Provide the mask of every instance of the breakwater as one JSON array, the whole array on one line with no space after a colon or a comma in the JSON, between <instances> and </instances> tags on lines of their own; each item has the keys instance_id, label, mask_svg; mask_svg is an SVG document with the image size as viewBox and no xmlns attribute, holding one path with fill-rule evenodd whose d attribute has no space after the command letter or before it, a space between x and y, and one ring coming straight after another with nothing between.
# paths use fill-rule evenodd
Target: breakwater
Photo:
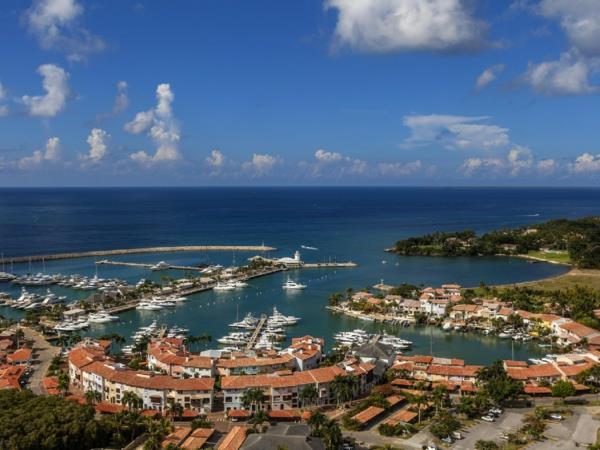
<instances>
[{"instance_id":1,"label":"breakwater","mask_svg":"<svg viewBox=\"0 0 600 450\"><path fill-rule=\"evenodd\" d=\"M63 253L44 255L21 256L15 257L4 257L4 263L24 263L38 261L45 261L91 257L152 253L198 252L221 251L266 252L275 251L275 247L260 245L253 246L243 245L197 245L193 246L175 246L153 247L105 250L77 252Z\"/></svg>"}]
</instances>

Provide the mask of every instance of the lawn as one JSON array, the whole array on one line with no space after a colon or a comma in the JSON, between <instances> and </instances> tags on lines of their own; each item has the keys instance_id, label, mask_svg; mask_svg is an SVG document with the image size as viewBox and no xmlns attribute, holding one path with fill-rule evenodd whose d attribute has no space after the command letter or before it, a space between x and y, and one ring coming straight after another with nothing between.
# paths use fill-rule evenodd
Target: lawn
<instances>
[{"instance_id":1,"label":"lawn","mask_svg":"<svg viewBox=\"0 0 600 450\"><path fill-rule=\"evenodd\" d=\"M538 259L550 262L557 263L566 264L570 264L571 262L568 252L546 252L532 250L528 252L527 256Z\"/></svg>"},{"instance_id":2,"label":"lawn","mask_svg":"<svg viewBox=\"0 0 600 450\"><path fill-rule=\"evenodd\" d=\"M538 289L551 290L563 289L577 285L600 290L600 270L578 269L572 269L572 270L562 275L544 280L521 283L520 285Z\"/></svg>"}]
</instances>

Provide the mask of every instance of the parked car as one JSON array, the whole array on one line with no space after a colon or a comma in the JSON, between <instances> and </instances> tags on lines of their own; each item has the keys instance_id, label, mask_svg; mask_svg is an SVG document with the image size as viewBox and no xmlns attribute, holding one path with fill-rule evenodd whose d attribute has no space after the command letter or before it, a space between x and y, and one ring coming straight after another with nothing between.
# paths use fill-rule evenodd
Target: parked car
<instances>
[{"instance_id":1,"label":"parked car","mask_svg":"<svg viewBox=\"0 0 600 450\"><path fill-rule=\"evenodd\" d=\"M489 410L489 412L497 416L500 416L503 412L503 410L499 408L494 407Z\"/></svg>"},{"instance_id":2,"label":"parked car","mask_svg":"<svg viewBox=\"0 0 600 450\"><path fill-rule=\"evenodd\" d=\"M441 438L441 440L446 443L451 444L455 441L454 440L451 436L448 436Z\"/></svg>"},{"instance_id":3,"label":"parked car","mask_svg":"<svg viewBox=\"0 0 600 450\"><path fill-rule=\"evenodd\" d=\"M439 450L439 448L434 443L430 443L425 446L422 446L423 450Z\"/></svg>"},{"instance_id":4,"label":"parked car","mask_svg":"<svg viewBox=\"0 0 600 450\"><path fill-rule=\"evenodd\" d=\"M455 431L451 433L453 438L458 440L463 439L463 438L462 434L458 431Z\"/></svg>"},{"instance_id":5,"label":"parked car","mask_svg":"<svg viewBox=\"0 0 600 450\"><path fill-rule=\"evenodd\" d=\"M495 421L495 418L492 416L489 415L485 415L481 417L481 419L487 422L491 422L490 423Z\"/></svg>"},{"instance_id":6,"label":"parked car","mask_svg":"<svg viewBox=\"0 0 600 450\"><path fill-rule=\"evenodd\" d=\"M555 413L551 413L549 417L554 420L560 421L563 420L563 416L561 414Z\"/></svg>"},{"instance_id":7,"label":"parked car","mask_svg":"<svg viewBox=\"0 0 600 450\"><path fill-rule=\"evenodd\" d=\"M503 432L499 435L499 438L505 440L509 440L509 435L507 433Z\"/></svg>"}]
</instances>

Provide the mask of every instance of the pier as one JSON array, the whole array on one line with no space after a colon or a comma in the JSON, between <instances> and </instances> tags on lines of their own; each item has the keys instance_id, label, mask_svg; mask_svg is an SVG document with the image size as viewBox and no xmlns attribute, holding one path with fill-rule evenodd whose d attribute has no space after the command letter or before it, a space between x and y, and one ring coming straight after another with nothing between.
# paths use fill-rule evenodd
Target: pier
<instances>
[{"instance_id":1,"label":"pier","mask_svg":"<svg viewBox=\"0 0 600 450\"><path fill-rule=\"evenodd\" d=\"M358 266L356 263L350 261L348 262L334 262L312 263L304 263L301 268L311 269L316 268L354 268Z\"/></svg>"},{"instance_id":2,"label":"pier","mask_svg":"<svg viewBox=\"0 0 600 450\"><path fill-rule=\"evenodd\" d=\"M155 253L195 252L222 251L261 252L276 251L275 247L260 245L250 246L252 245L196 245L192 246L176 246L154 247L105 250L63 253L43 255L21 256L4 258L4 263L24 263L38 261L45 261L91 257L122 255L132 254Z\"/></svg>"},{"instance_id":3,"label":"pier","mask_svg":"<svg viewBox=\"0 0 600 450\"><path fill-rule=\"evenodd\" d=\"M263 328L267 321L267 315L263 314L260 319L255 330L254 331L251 337L246 346L246 351L251 350L256 342Z\"/></svg>"}]
</instances>

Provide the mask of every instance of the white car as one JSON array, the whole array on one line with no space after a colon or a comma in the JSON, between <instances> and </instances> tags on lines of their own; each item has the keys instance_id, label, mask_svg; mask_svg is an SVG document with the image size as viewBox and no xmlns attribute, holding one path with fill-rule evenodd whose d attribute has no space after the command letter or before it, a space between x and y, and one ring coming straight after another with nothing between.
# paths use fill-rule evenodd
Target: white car
<instances>
[{"instance_id":1,"label":"white car","mask_svg":"<svg viewBox=\"0 0 600 450\"><path fill-rule=\"evenodd\" d=\"M549 417L554 420L560 421L563 420L563 416L561 414L555 413L551 413Z\"/></svg>"},{"instance_id":2,"label":"white car","mask_svg":"<svg viewBox=\"0 0 600 450\"><path fill-rule=\"evenodd\" d=\"M429 443L426 447L426 450L439 450L437 446L434 444L433 443Z\"/></svg>"},{"instance_id":3,"label":"white car","mask_svg":"<svg viewBox=\"0 0 600 450\"><path fill-rule=\"evenodd\" d=\"M463 439L463 438L462 434L458 431L455 431L451 433L453 438L458 440Z\"/></svg>"},{"instance_id":4,"label":"white car","mask_svg":"<svg viewBox=\"0 0 600 450\"><path fill-rule=\"evenodd\" d=\"M503 412L503 410L499 408L492 408L488 411L491 413L498 416L502 414Z\"/></svg>"},{"instance_id":5,"label":"white car","mask_svg":"<svg viewBox=\"0 0 600 450\"><path fill-rule=\"evenodd\" d=\"M495 421L495 418L489 415L484 415L486 416L482 416L481 419L487 422L489 422L491 423Z\"/></svg>"}]
</instances>

